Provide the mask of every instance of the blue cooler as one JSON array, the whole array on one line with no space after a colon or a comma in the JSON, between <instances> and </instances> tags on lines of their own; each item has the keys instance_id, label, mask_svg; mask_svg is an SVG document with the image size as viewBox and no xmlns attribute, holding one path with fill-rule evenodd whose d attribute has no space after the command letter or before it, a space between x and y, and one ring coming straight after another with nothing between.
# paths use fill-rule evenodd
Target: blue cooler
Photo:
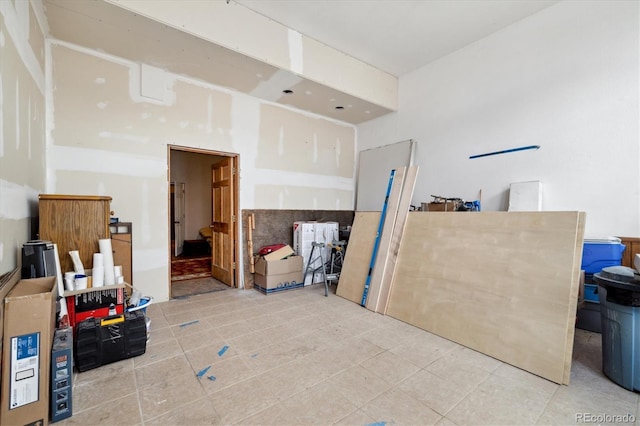
<instances>
[{"instance_id":1,"label":"blue cooler","mask_svg":"<svg viewBox=\"0 0 640 426\"><path fill-rule=\"evenodd\" d=\"M581 268L587 274L592 274L600 272L603 268L611 266L620 266L623 253L625 249L625 245L621 244L621 240L615 237L611 237L606 239L585 239L584 241Z\"/></svg>"},{"instance_id":2,"label":"blue cooler","mask_svg":"<svg viewBox=\"0 0 640 426\"><path fill-rule=\"evenodd\" d=\"M600 239L584 239L581 269L585 271L584 298L585 302L582 308L578 309L576 327L582 329L599 333L601 332L601 318L599 302L598 285L594 282L593 277L595 273L599 273L603 268L620 265L625 247L617 237L611 237Z\"/></svg>"},{"instance_id":3,"label":"blue cooler","mask_svg":"<svg viewBox=\"0 0 640 426\"><path fill-rule=\"evenodd\" d=\"M598 285L598 293L600 305L601 321L603 371L606 376L619 385L629 390L634 391L640 390L640 277L634 278L634 269L622 266L606 267L600 272L594 274L594 280Z\"/></svg>"}]
</instances>

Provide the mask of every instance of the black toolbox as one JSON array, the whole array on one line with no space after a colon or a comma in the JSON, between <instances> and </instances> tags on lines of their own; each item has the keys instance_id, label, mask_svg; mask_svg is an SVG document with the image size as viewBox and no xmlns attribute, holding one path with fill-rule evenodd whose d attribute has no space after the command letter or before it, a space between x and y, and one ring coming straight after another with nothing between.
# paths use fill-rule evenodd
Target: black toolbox
<instances>
[{"instance_id":1,"label":"black toolbox","mask_svg":"<svg viewBox=\"0 0 640 426\"><path fill-rule=\"evenodd\" d=\"M99 319L91 318L82 321L78 324L75 345L76 368L81 372L124 359L144 354L146 350L147 333L144 313L139 310L118 315L114 315Z\"/></svg>"}]
</instances>

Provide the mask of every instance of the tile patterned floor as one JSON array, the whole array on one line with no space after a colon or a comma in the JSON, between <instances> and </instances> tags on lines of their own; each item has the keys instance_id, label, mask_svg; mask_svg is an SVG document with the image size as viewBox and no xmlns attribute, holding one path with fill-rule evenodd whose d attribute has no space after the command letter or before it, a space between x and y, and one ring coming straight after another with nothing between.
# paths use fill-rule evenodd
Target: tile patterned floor
<instances>
[{"instance_id":1,"label":"tile patterned floor","mask_svg":"<svg viewBox=\"0 0 640 426\"><path fill-rule=\"evenodd\" d=\"M74 375L73 416L58 425L206 425L229 424L252 425L430 425L566 425L589 423L576 417L582 415L631 415L635 423L640 414L638 394L624 390L602 375L600 335L577 329L570 386L560 386L476 352L391 318L375 314L332 293L325 299L323 286L316 286L265 296L254 290L227 290L151 305L147 313L151 320L151 336L145 355Z\"/></svg>"}]
</instances>

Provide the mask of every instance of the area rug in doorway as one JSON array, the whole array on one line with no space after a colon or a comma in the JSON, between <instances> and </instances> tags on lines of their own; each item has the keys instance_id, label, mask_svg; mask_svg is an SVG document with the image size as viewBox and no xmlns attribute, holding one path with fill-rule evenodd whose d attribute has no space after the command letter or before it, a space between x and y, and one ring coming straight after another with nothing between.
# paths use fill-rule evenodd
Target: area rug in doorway
<instances>
[{"instance_id":1,"label":"area rug in doorway","mask_svg":"<svg viewBox=\"0 0 640 426\"><path fill-rule=\"evenodd\" d=\"M210 255L205 257L177 258L171 261L171 282L178 281L187 280L195 278L210 277L211 275L211 259Z\"/></svg>"},{"instance_id":2,"label":"area rug in doorway","mask_svg":"<svg viewBox=\"0 0 640 426\"><path fill-rule=\"evenodd\" d=\"M171 298L183 298L198 294L202 294L207 293L226 290L232 288L213 278L209 277L210 278L199 278L187 280L175 281L171 283Z\"/></svg>"}]
</instances>

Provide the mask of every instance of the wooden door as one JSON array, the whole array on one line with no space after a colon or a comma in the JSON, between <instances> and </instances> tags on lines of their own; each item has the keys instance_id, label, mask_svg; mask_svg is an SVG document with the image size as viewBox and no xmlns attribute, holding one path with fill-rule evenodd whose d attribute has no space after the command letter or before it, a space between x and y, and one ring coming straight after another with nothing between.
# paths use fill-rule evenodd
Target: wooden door
<instances>
[{"instance_id":1,"label":"wooden door","mask_svg":"<svg viewBox=\"0 0 640 426\"><path fill-rule=\"evenodd\" d=\"M173 223L175 240L174 253L176 257L181 255L183 251L185 230L185 183L171 183L173 202L172 204L174 209L173 216Z\"/></svg>"},{"instance_id":2,"label":"wooden door","mask_svg":"<svg viewBox=\"0 0 640 426\"><path fill-rule=\"evenodd\" d=\"M235 171L234 158L229 157L212 166L212 277L234 288L235 267L234 232L235 228L234 201L234 178Z\"/></svg>"}]
</instances>

